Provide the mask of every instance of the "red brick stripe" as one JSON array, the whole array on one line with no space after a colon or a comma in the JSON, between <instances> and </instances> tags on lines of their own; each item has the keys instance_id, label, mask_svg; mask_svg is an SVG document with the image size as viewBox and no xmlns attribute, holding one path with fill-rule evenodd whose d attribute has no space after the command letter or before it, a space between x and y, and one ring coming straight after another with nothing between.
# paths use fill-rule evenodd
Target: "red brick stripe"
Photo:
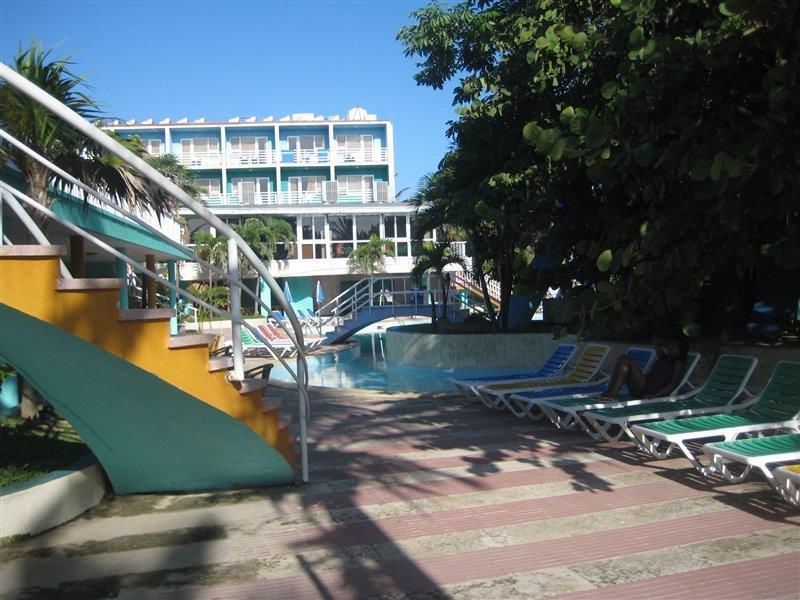
<instances>
[{"instance_id":1,"label":"red brick stripe","mask_svg":"<svg viewBox=\"0 0 800 600\"><path fill-rule=\"evenodd\" d=\"M373 595L434 589L438 587L475 580L495 578L510 574L563 566L643 552L655 549L780 528L784 523L769 521L738 510L727 510L713 515L705 515L619 529L612 532L578 535L565 539L551 540L445 556L427 557L418 561L404 559L377 565L361 565L348 567L336 572L314 572L313 565L308 566L305 575L232 586L183 589L173 594L160 592L156 597L203 598L358 598Z\"/></svg>"},{"instance_id":2,"label":"red brick stripe","mask_svg":"<svg viewBox=\"0 0 800 600\"><path fill-rule=\"evenodd\" d=\"M558 598L573 600L587 600L633 598L646 598L651 600L675 598L711 599L724 598L728 600L797 597L800 593L800 552L786 554L697 569L689 572L672 574L650 579L564 595Z\"/></svg>"}]
</instances>

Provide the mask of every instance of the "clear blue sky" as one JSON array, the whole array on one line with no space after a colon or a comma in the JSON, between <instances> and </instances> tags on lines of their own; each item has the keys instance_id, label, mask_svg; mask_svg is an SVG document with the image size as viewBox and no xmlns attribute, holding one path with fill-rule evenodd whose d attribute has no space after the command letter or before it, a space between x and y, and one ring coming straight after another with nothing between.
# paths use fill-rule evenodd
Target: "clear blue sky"
<instances>
[{"instance_id":1,"label":"clear blue sky","mask_svg":"<svg viewBox=\"0 0 800 600\"><path fill-rule=\"evenodd\" d=\"M7 63L19 46L34 38L49 46L59 44L59 54L71 54L94 89L93 94L109 115L129 119L199 117L220 121L235 116L279 117L296 111L327 115L344 113L357 104L394 122L398 189L415 186L422 175L435 169L447 147L446 122L454 117L451 90L437 91L416 86L414 60L405 58L395 35L398 27L408 22L409 13L427 2L385 1L260 2L256 1L194 2L0 0L0 56Z\"/></svg>"}]
</instances>

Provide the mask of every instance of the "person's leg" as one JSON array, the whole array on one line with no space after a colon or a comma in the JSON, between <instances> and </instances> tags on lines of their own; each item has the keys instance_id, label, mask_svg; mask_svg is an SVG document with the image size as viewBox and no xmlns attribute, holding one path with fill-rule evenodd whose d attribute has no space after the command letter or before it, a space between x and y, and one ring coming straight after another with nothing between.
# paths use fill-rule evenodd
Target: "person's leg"
<instances>
[{"instance_id":1,"label":"person's leg","mask_svg":"<svg viewBox=\"0 0 800 600\"><path fill-rule=\"evenodd\" d=\"M641 370L635 362L627 356L623 355L618 358L611 376L608 390L602 396L612 398L617 398L622 385L626 384L632 395L637 396L643 391L645 383L645 377Z\"/></svg>"}]
</instances>

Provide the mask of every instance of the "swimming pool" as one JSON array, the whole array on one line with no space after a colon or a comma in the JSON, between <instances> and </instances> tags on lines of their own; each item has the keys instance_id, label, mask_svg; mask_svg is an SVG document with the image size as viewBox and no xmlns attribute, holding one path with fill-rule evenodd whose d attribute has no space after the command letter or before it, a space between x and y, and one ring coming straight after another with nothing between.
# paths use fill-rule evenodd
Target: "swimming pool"
<instances>
[{"instance_id":1,"label":"swimming pool","mask_svg":"<svg viewBox=\"0 0 800 600\"><path fill-rule=\"evenodd\" d=\"M385 391L452 391L451 378L472 377L485 373L492 375L514 374L528 371L531 369L475 369L471 368L449 369L410 366L399 364L389 364L385 357L385 331L376 331L352 336L358 345L338 352L327 352L308 356L309 385L340 388L355 388ZM272 371L270 377L280 381L291 381L291 378L282 366L276 366Z\"/></svg>"}]
</instances>

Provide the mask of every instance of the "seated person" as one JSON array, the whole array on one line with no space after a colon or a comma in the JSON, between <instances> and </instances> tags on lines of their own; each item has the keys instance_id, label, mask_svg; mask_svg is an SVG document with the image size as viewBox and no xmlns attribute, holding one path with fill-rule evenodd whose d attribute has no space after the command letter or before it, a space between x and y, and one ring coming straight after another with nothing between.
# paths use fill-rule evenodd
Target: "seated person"
<instances>
[{"instance_id":1,"label":"seated person","mask_svg":"<svg viewBox=\"0 0 800 600\"><path fill-rule=\"evenodd\" d=\"M663 334L654 334L653 341L658 357L649 372L645 375L637 364L627 356L623 355L618 358L612 373L608 389L600 397L610 399L617 399L622 385L626 384L631 396L638 399L647 398L656 398L665 396L672 392L680 381L688 351L688 344L684 337L676 337Z\"/></svg>"}]
</instances>

